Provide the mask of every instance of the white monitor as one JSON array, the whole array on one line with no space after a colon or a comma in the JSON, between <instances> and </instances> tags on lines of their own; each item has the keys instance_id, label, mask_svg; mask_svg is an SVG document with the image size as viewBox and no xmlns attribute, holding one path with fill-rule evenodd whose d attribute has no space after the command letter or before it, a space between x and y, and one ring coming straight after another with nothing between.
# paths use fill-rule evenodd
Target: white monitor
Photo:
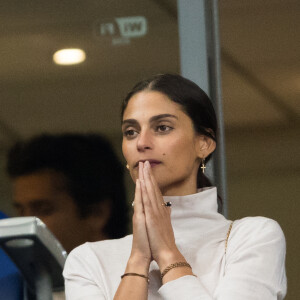
<instances>
[{"instance_id":1,"label":"white monitor","mask_svg":"<svg viewBox=\"0 0 300 300\"><path fill-rule=\"evenodd\" d=\"M19 269L23 276L30 295L29 299L52 299L52 292L63 290L64 284L62 273L67 254L59 242L42 221L36 217L18 217L0 220L0 246L7 254Z\"/></svg>"}]
</instances>

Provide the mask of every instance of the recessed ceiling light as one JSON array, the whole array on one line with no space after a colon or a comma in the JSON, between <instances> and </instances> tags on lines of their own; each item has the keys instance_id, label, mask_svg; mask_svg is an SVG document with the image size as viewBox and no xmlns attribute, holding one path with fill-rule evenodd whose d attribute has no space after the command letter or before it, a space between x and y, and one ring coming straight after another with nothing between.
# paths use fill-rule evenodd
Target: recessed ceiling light
<instances>
[{"instance_id":1,"label":"recessed ceiling light","mask_svg":"<svg viewBox=\"0 0 300 300\"><path fill-rule=\"evenodd\" d=\"M69 65L78 64L86 60L86 55L84 51L80 49L62 49L54 53L53 58L53 59L56 64L63 65Z\"/></svg>"}]
</instances>

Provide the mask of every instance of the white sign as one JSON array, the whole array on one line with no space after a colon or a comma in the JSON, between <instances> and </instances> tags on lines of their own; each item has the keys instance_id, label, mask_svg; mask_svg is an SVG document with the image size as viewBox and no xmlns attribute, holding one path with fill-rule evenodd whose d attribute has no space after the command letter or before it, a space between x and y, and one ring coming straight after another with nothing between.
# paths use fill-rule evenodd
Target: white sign
<instances>
[{"instance_id":1,"label":"white sign","mask_svg":"<svg viewBox=\"0 0 300 300\"><path fill-rule=\"evenodd\" d=\"M148 30L147 19L143 16L130 16L132 17L127 17L115 18L115 22L105 23L100 24L100 36L112 36L112 44L116 45L117 44L126 44L130 43L130 40L134 38L140 38L146 35Z\"/></svg>"}]
</instances>

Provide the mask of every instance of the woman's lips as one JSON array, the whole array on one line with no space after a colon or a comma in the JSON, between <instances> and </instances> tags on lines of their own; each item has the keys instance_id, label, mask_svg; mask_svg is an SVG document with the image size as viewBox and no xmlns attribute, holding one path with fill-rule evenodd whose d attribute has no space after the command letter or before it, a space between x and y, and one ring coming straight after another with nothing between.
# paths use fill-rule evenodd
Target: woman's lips
<instances>
[{"instance_id":1,"label":"woman's lips","mask_svg":"<svg viewBox=\"0 0 300 300\"><path fill-rule=\"evenodd\" d=\"M149 159L149 160L141 160L136 163L134 167L138 167L139 163L139 162L143 162L144 163L147 161L149 162L151 167L154 167L162 163L161 162L161 161Z\"/></svg>"},{"instance_id":2,"label":"woman's lips","mask_svg":"<svg viewBox=\"0 0 300 300\"><path fill-rule=\"evenodd\" d=\"M160 162L150 162L150 165L152 168L162 163Z\"/></svg>"}]
</instances>

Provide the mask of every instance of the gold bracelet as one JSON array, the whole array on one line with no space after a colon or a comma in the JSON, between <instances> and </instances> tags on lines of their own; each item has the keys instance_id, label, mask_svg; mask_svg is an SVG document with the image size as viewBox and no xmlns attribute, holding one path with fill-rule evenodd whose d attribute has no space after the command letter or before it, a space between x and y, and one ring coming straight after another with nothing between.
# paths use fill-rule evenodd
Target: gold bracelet
<instances>
[{"instance_id":1,"label":"gold bracelet","mask_svg":"<svg viewBox=\"0 0 300 300\"><path fill-rule=\"evenodd\" d=\"M191 269L192 269L190 265L191 264L189 264L186 262L177 262L175 263L174 263L166 267L161 274L161 280L166 274L166 273L170 271L171 269L179 267L187 267Z\"/></svg>"},{"instance_id":2,"label":"gold bracelet","mask_svg":"<svg viewBox=\"0 0 300 300\"><path fill-rule=\"evenodd\" d=\"M150 281L148 276L142 274L134 273L126 273L122 275L121 278L122 279L124 278L122 277L129 276L136 276L141 277L146 279L149 284L149 280Z\"/></svg>"}]
</instances>

